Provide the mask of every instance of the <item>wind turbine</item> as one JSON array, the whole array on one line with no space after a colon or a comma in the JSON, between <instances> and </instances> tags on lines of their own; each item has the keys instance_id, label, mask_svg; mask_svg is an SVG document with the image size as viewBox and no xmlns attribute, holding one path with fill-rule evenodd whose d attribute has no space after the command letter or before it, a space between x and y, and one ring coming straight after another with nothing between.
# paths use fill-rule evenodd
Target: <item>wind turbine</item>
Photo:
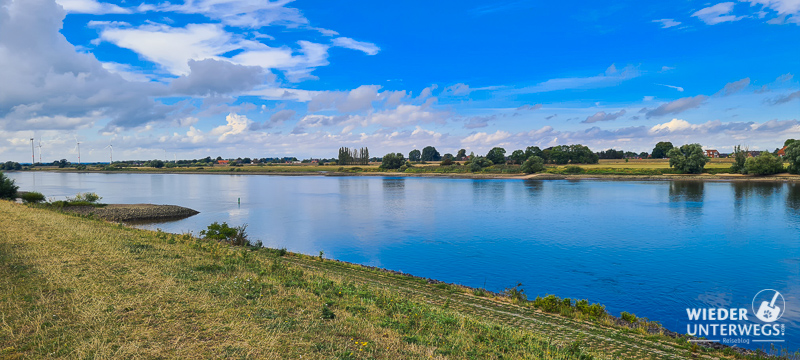
<instances>
[{"instance_id":1,"label":"wind turbine","mask_svg":"<svg viewBox=\"0 0 800 360\"><path fill-rule=\"evenodd\" d=\"M35 164L35 160L34 143L34 138L30 138L31 143L32 157L32 161L31 166L34 166Z\"/></svg>"},{"instance_id":2,"label":"wind turbine","mask_svg":"<svg viewBox=\"0 0 800 360\"><path fill-rule=\"evenodd\" d=\"M80 152L80 143L77 138L77 136L75 136L76 146L77 151L78 155L78 164L81 165Z\"/></svg>"},{"instance_id":3,"label":"wind turbine","mask_svg":"<svg viewBox=\"0 0 800 360\"><path fill-rule=\"evenodd\" d=\"M41 165L42 159L42 147L41 138L40 138L38 143L39 155L39 162Z\"/></svg>"},{"instance_id":4,"label":"wind turbine","mask_svg":"<svg viewBox=\"0 0 800 360\"><path fill-rule=\"evenodd\" d=\"M110 151L110 163L108 164L112 164L113 162L113 146L114 145L110 144L108 146L104 148L104 149L108 148Z\"/></svg>"}]
</instances>

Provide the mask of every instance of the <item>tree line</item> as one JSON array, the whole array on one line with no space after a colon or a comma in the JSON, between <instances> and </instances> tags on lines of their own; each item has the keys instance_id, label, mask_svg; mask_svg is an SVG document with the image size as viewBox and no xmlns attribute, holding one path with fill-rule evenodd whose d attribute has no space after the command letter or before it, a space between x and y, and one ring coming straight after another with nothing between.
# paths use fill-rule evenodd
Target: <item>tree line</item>
<instances>
[{"instance_id":1,"label":"tree line","mask_svg":"<svg viewBox=\"0 0 800 360\"><path fill-rule=\"evenodd\" d=\"M337 165L369 165L369 153L368 148L364 147L359 149L351 149L347 147L343 147L339 149Z\"/></svg>"}]
</instances>

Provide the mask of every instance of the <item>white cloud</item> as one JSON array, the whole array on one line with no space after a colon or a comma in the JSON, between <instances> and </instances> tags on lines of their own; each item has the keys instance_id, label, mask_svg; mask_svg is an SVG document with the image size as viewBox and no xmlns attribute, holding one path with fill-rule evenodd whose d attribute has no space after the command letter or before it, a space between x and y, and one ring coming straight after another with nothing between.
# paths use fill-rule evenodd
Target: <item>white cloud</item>
<instances>
[{"instance_id":1,"label":"white cloud","mask_svg":"<svg viewBox=\"0 0 800 360\"><path fill-rule=\"evenodd\" d=\"M734 7L734 2L725 2L701 9L691 15L698 18L708 25L713 25L725 22L731 22L740 20L744 18L744 16L736 16L731 14Z\"/></svg>"},{"instance_id":2,"label":"white cloud","mask_svg":"<svg viewBox=\"0 0 800 360\"><path fill-rule=\"evenodd\" d=\"M327 56L328 46L307 41L298 41L299 50L294 50L286 46L275 48L259 42L247 40L225 30L221 24L189 24L184 27L172 27L167 25L150 23L137 27L131 27L115 23L111 24L96 24L101 28L100 39L120 47L132 50L146 59L161 66L171 73L177 75L185 75L190 72L189 61L211 59L231 61L236 64L282 70L290 80L294 81L309 77L311 72L317 67L328 65ZM235 50L242 51L229 59L221 55Z\"/></svg>"},{"instance_id":3,"label":"white cloud","mask_svg":"<svg viewBox=\"0 0 800 360\"><path fill-rule=\"evenodd\" d=\"M513 135L508 132L499 130L494 133L479 132L468 136L462 139L460 142L466 146L482 146L487 147L500 146L504 144L503 141L507 139Z\"/></svg>"},{"instance_id":4,"label":"white cloud","mask_svg":"<svg viewBox=\"0 0 800 360\"><path fill-rule=\"evenodd\" d=\"M245 116L234 113L230 113L226 118L227 125L218 126L209 132L209 135L218 136L219 141L225 141L229 138L243 133L248 130L249 127L253 122Z\"/></svg>"},{"instance_id":5,"label":"white cloud","mask_svg":"<svg viewBox=\"0 0 800 360\"><path fill-rule=\"evenodd\" d=\"M673 19L660 19L658 20L653 20L653 22L661 24L661 28L668 28L677 26L681 24L682 23Z\"/></svg>"},{"instance_id":6,"label":"white cloud","mask_svg":"<svg viewBox=\"0 0 800 360\"><path fill-rule=\"evenodd\" d=\"M745 78L740 80L726 84L723 89L717 93L723 96L728 96L738 92L742 90L747 87L750 83L750 78Z\"/></svg>"},{"instance_id":7,"label":"white cloud","mask_svg":"<svg viewBox=\"0 0 800 360\"><path fill-rule=\"evenodd\" d=\"M288 27L297 27L307 25L309 21L296 9L285 6L293 0L262 1L246 0L185 0L184 4L163 3L159 5L141 5L139 10L146 11L175 12L190 14L201 14L211 19L220 21L226 25L237 27L244 27L256 29L272 25L282 25Z\"/></svg>"},{"instance_id":8,"label":"white cloud","mask_svg":"<svg viewBox=\"0 0 800 360\"><path fill-rule=\"evenodd\" d=\"M800 1L796 0L738 0L742 2L747 2L754 6L760 5L763 7L768 8L775 11L780 15L787 14L792 15L796 15L800 13Z\"/></svg>"},{"instance_id":9,"label":"white cloud","mask_svg":"<svg viewBox=\"0 0 800 360\"><path fill-rule=\"evenodd\" d=\"M346 37L339 37L332 40L333 46L336 46L361 51L369 55L376 55L380 51L379 47L372 43L359 41Z\"/></svg>"},{"instance_id":10,"label":"white cloud","mask_svg":"<svg viewBox=\"0 0 800 360\"><path fill-rule=\"evenodd\" d=\"M132 12L131 10L123 8L113 4L106 3L102 3L96 0L55 0L60 5L69 13L92 14L96 15L111 14L127 14Z\"/></svg>"}]
</instances>

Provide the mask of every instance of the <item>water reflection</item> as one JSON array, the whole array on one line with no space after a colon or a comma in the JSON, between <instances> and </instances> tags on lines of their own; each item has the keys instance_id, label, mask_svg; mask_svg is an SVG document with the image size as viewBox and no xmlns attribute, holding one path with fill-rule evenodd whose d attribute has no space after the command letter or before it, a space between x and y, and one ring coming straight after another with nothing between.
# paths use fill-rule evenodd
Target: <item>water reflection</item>
<instances>
[{"instance_id":1,"label":"water reflection","mask_svg":"<svg viewBox=\"0 0 800 360\"><path fill-rule=\"evenodd\" d=\"M692 202L699 203L703 201L704 193L704 182L700 181L671 181L669 189L670 202Z\"/></svg>"},{"instance_id":2,"label":"water reflection","mask_svg":"<svg viewBox=\"0 0 800 360\"><path fill-rule=\"evenodd\" d=\"M794 183L786 183L787 191L786 204L787 208L787 212L791 212L792 214L797 215L800 211L800 184Z\"/></svg>"}]
</instances>

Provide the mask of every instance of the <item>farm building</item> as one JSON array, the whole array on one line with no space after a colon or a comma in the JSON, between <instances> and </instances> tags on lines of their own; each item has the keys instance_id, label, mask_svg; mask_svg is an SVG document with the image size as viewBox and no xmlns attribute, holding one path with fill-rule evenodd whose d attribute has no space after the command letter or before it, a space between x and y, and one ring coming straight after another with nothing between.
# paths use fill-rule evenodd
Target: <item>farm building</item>
<instances>
[{"instance_id":1,"label":"farm building","mask_svg":"<svg viewBox=\"0 0 800 360\"><path fill-rule=\"evenodd\" d=\"M229 164L229 160L219 160L217 161L219 165L227 165Z\"/></svg>"},{"instance_id":2,"label":"farm building","mask_svg":"<svg viewBox=\"0 0 800 360\"><path fill-rule=\"evenodd\" d=\"M785 151L788 146L784 146L784 147L780 149L777 153L778 155L782 157L785 156Z\"/></svg>"}]
</instances>

